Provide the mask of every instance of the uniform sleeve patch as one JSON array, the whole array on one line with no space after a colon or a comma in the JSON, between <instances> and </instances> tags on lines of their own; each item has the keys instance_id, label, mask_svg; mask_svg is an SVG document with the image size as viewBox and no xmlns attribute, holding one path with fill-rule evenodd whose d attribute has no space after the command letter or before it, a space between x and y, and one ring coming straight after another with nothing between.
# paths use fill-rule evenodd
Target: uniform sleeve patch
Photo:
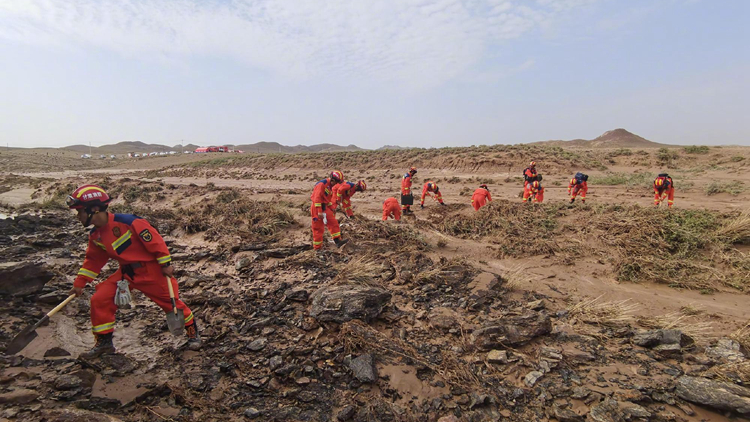
<instances>
[{"instance_id":1,"label":"uniform sleeve patch","mask_svg":"<svg viewBox=\"0 0 750 422\"><path fill-rule=\"evenodd\" d=\"M145 229L139 233L139 235L145 243L146 242L150 242L153 238L152 234L150 233L149 229Z\"/></svg>"}]
</instances>

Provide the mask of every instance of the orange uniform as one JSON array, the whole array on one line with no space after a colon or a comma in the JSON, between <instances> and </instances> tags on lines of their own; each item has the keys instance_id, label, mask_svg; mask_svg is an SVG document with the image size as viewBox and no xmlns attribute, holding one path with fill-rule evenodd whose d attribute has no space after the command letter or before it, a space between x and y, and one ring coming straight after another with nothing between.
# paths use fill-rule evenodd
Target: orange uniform
<instances>
[{"instance_id":1,"label":"orange uniform","mask_svg":"<svg viewBox=\"0 0 750 422\"><path fill-rule=\"evenodd\" d=\"M471 200L472 205L476 211L477 211L489 201L492 201L491 196L489 190L479 187L481 188L476 189L473 194Z\"/></svg>"},{"instance_id":2,"label":"orange uniform","mask_svg":"<svg viewBox=\"0 0 750 422\"><path fill-rule=\"evenodd\" d=\"M352 217L353 214L351 202L351 198L357 190L356 188L356 184L351 182L344 182L334 186L333 191L335 195L334 202L332 208L333 212L337 209L338 205L342 205L342 209L348 217Z\"/></svg>"},{"instance_id":3,"label":"orange uniform","mask_svg":"<svg viewBox=\"0 0 750 422\"><path fill-rule=\"evenodd\" d=\"M586 181L575 179L577 178L573 178L569 180L568 192L570 195L571 202L575 200L576 196L581 195L581 201L585 202L586 198L586 194L588 189Z\"/></svg>"},{"instance_id":4,"label":"orange uniform","mask_svg":"<svg viewBox=\"0 0 750 422\"><path fill-rule=\"evenodd\" d=\"M529 185L536 179L537 173L535 167L528 167L524 170L523 174L524 178L524 188L526 188L528 184Z\"/></svg>"},{"instance_id":5,"label":"orange uniform","mask_svg":"<svg viewBox=\"0 0 750 422\"><path fill-rule=\"evenodd\" d=\"M117 260L121 266L114 274L96 286L96 290L91 299L91 320L94 334L106 334L114 331L115 313L118 308L114 301L118 281L125 279L129 281L130 289L136 289L142 292L166 312L172 312L172 307L166 277L162 273L161 265L171 262L171 255L162 237L146 220L134 215L108 213L109 222L105 226L91 230L84 262L74 282L74 287L83 287L97 277L100 271L110 258ZM176 278L170 278L175 294L177 308L182 309L185 316L185 325L189 326L194 323L192 311L178 298L178 289Z\"/></svg>"},{"instance_id":6,"label":"orange uniform","mask_svg":"<svg viewBox=\"0 0 750 422\"><path fill-rule=\"evenodd\" d=\"M436 183L431 181L429 181L424 184L421 197L420 204L423 208L426 195L427 196L433 196L430 194L435 194L434 199L440 203L443 204L442 196Z\"/></svg>"},{"instance_id":7,"label":"orange uniform","mask_svg":"<svg viewBox=\"0 0 750 422\"><path fill-rule=\"evenodd\" d=\"M313 245L314 249L318 249L322 248L325 226L322 215L326 216L328 230L334 240L341 237L341 233L339 224L332 209L333 204L332 202L334 183L329 177L316 183L311 196L312 203L311 208L313 239Z\"/></svg>"},{"instance_id":8,"label":"orange uniform","mask_svg":"<svg viewBox=\"0 0 750 422\"><path fill-rule=\"evenodd\" d=\"M523 200L525 202L532 202L542 203L544 198L544 189L539 181L537 180L527 184L524 189Z\"/></svg>"},{"instance_id":9,"label":"orange uniform","mask_svg":"<svg viewBox=\"0 0 750 422\"><path fill-rule=\"evenodd\" d=\"M385 200L383 206L383 213L382 220L384 221L391 217L398 221L399 221L401 216L401 211L398 202L395 198L392 197Z\"/></svg>"},{"instance_id":10,"label":"orange uniform","mask_svg":"<svg viewBox=\"0 0 750 422\"><path fill-rule=\"evenodd\" d=\"M413 205L413 195L411 190L412 184L412 179L413 175L411 172L407 172L402 178L401 187L401 198L402 210L406 211L409 210L411 205Z\"/></svg>"},{"instance_id":11,"label":"orange uniform","mask_svg":"<svg viewBox=\"0 0 750 422\"><path fill-rule=\"evenodd\" d=\"M674 202L674 185L673 181L671 177L665 174L661 174L654 180L654 205L658 207L666 198L668 201L668 207L671 208Z\"/></svg>"}]
</instances>

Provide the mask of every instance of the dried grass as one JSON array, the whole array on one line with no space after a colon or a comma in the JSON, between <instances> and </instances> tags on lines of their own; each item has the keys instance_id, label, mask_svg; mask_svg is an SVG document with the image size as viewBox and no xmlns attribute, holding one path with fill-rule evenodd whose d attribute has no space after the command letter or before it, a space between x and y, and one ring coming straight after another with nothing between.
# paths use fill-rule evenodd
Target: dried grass
<instances>
[{"instance_id":1,"label":"dried grass","mask_svg":"<svg viewBox=\"0 0 750 422\"><path fill-rule=\"evenodd\" d=\"M680 308L680 312L684 315L691 316L695 316L706 312L704 307L700 305L688 304L689 305L685 305Z\"/></svg>"},{"instance_id":2,"label":"dried grass","mask_svg":"<svg viewBox=\"0 0 750 422\"><path fill-rule=\"evenodd\" d=\"M750 210L745 210L741 214L725 223L722 227L717 230L716 235L730 243L744 243L750 241Z\"/></svg>"},{"instance_id":3,"label":"dried grass","mask_svg":"<svg viewBox=\"0 0 750 422\"><path fill-rule=\"evenodd\" d=\"M602 295L593 299L584 300L568 308L569 315L573 323L578 321L599 326L608 326L612 327L621 326L633 320L632 313L638 309L638 305L629 303L629 300L601 302Z\"/></svg>"},{"instance_id":4,"label":"dried grass","mask_svg":"<svg viewBox=\"0 0 750 422\"><path fill-rule=\"evenodd\" d=\"M713 337L713 325L709 322L704 322L696 321L696 318L676 312L671 312L663 315L651 317L638 317L638 324L645 328L654 329L675 329L680 331L687 335L697 342L704 343Z\"/></svg>"},{"instance_id":5,"label":"dried grass","mask_svg":"<svg viewBox=\"0 0 750 422\"><path fill-rule=\"evenodd\" d=\"M504 287L510 291L517 290L530 285L535 278L526 271L526 266L522 264L516 264L502 273L502 277L505 281Z\"/></svg>"},{"instance_id":6,"label":"dried grass","mask_svg":"<svg viewBox=\"0 0 750 422\"><path fill-rule=\"evenodd\" d=\"M730 335L730 339L737 341L746 351L750 351L750 320L746 325L742 327Z\"/></svg>"},{"instance_id":7,"label":"dried grass","mask_svg":"<svg viewBox=\"0 0 750 422\"><path fill-rule=\"evenodd\" d=\"M364 256L346 263L340 263L335 266L338 273L332 282L337 284L351 282L367 285L381 285L382 276L390 270L383 264L365 256Z\"/></svg>"},{"instance_id":8,"label":"dried grass","mask_svg":"<svg viewBox=\"0 0 750 422\"><path fill-rule=\"evenodd\" d=\"M710 375L715 376L725 382L746 384L750 383L750 361L744 361L740 362L733 362L715 366L706 371L702 374L703 376Z\"/></svg>"}]
</instances>

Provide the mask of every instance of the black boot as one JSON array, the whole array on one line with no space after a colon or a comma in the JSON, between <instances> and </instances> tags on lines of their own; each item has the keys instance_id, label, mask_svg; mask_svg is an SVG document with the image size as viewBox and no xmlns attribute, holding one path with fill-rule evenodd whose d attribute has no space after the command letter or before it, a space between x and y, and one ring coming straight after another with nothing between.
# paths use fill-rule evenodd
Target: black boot
<instances>
[{"instance_id":1,"label":"black boot","mask_svg":"<svg viewBox=\"0 0 750 422\"><path fill-rule=\"evenodd\" d=\"M335 238L334 241L337 247L340 248L350 241L347 239Z\"/></svg>"},{"instance_id":2,"label":"black boot","mask_svg":"<svg viewBox=\"0 0 750 422\"><path fill-rule=\"evenodd\" d=\"M89 359L95 358L104 354L114 354L116 350L113 344L113 333L109 333L105 334L95 334L96 343L92 349L79 355L80 358Z\"/></svg>"},{"instance_id":3,"label":"black boot","mask_svg":"<svg viewBox=\"0 0 750 422\"><path fill-rule=\"evenodd\" d=\"M200 335L198 329L197 324L198 323L194 321L190 326L185 327L187 338L188 336L187 346L189 350L197 351L201 349L202 344Z\"/></svg>"}]
</instances>

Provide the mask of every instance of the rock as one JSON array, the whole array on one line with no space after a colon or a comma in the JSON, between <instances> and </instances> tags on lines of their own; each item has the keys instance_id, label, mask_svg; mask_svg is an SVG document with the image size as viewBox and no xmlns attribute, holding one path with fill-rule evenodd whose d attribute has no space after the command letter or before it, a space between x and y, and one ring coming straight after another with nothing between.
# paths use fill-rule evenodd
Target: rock
<instances>
[{"instance_id":1,"label":"rock","mask_svg":"<svg viewBox=\"0 0 750 422\"><path fill-rule=\"evenodd\" d=\"M507 351L491 350L487 356L487 361L491 363L505 364L508 363Z\"/></svg>"},{"instance_id":2,"label":"rock","mask_svg":"<svg viewBox=\"0 0 750 422\"><path fill-rule=\"evenodd\" d=\"M56 305L62 301L67 298L67 294L59 292L51 292L39 296L37 299L37 302Z\"/></svg>"},{"instance_id":3,"label":"rock","mask_svg":"<svg viewBox=\"0 0 750 422\"><path fill-rule=\"evenodd\" d=\"M633 336L632 342L637 345L643 347L652 348L665 345L676 345L684 347L694 342L689 337L684 335L681 331L671 329L669 330L663 329L655 330L644 331L637 333ZM668 348L662 348L666 350L673 350Z\"/></svg>"},{"instance_id":4,"label":"rock","mask_svg":"<svg viewBox=\"0 0 750 422\"><path fill-rule=\"evenodd\" d=\"M703 378L684 376L677 380L676 393L679 398L694 403L711 407L722 410L726 410L745 415L750 413L750 389L733 384L715 381Z\"/></svg>"},{"instance_id":5,"label":"rock","mask_svg":"<svg viewBox=\"0 0 750 422\"><path fill-rule=\"evenodd\" d=\"M266 347L267 342L267 338L263 337L260 337L253 341L247 346L251 351L255 351L256 352L261 350Z\"/></svg>"},{"instance_id":6,"label":"rock","mask_svg":"<svg viewBox=\"0 0 750 422\"><path fill-rule=\"evenodd\" d=\"M553 414L554 418L561 422L584 422L584 417L571 410L572 409L563 408L559 406L553 406Z\"/></svg>"},{"instance_id":7,"label":"rock","mask_svg":"<svg viewBox=\"0 0 750 422\"><path fill-rule=\"evenodd\" d=\"M285 295L288 300L299 302L306 302L309 298L309 293L307 290L300 288L286 290Z\"/></svg>"},{"instance_id":8,"label":"rock","mask_svg":"<svg viewBox=\"0 0 750 422\"><path fill-rule=\"evenodd\" d=\"M53 278L54 274L46 268L43 264L34 263L5 262L7 263L0 263L0 295L25 296L35 294L41 292L45 284Z\"/></svg>"},{"instance_id":9,"label":"rock","mask_svg":"<svg viewBox=\"0 0 750 422\"><path fill-rule=\"evenodd\" d=\"M391 298L391 293L381 288L357 284L345 284L343 285L331 285L320 288L312 295L312 303L310 315L319 321L343 323L356 318L366 322L370 322L378 316Z\"/></svg>"},{"instance_id":10,"label":"rock","mask_svg":"<svg viewBox=\"0 0 750 422\"><path fill-rule=\"evenodd\" d=\"M484 406L488 405L492 405L494 403L494 399L488 395L485 394L471 393L471 401L469 405L469 409L473 409Z\"/></svg>"},{"instance_id":11,"label":"rock","mask_svg":"<svg viewBox=\"0 0 750 422\"><path fill-rule=\"evenodd\" d=\"M524 383L529 387L533 387L540 378L544 375L542 372L538 371L532 371L527 374L524 379Z\"/></svg>"},{"instance_id":12,"label":"rock","mask_svg":"<svg viewBox=\"0 0 750 422\"><path fill-rule=\"evenodd\" d=\"M641 406L630 402L622 402L620 406L621 410L627 417L627 419L634 419L632 418L641 419L649 419L652 415L648 410Z\"/></svg>"},{"instance_id":13,"label":"rock","mask_svg":"<svg viewBox=\"0 0 750 422\"><path fill-rule=\"evenodd\" d=\"M43 420L46 420L54 422L122 422L122 420L115 417L104 414L86 410L68 409L61 410L47 410L43 412Z\"/></svg>"},{"instance_id":14,"label":"rock","mask_svg":"<svg viewBox=\"0 0 750 422\"><path fill-rule=\"evenodd\" d=\"M32 402L37 399L39 395L36 391L25 389L19 389L4 393L0 393L0 404L26 404Z\"/></svg>"},{"instance_id":15,"label":"rock","mask_svg":"<svg viewBox=\"0 0 750 422\"><path fill-rule=\"evenodd\" d=\"M543 299L533 301L526 304L525 307L532 310L538 311L546 308L546 305Z\"/></svg>"},{"instance_id":16,"label":"rock","mask_svg":"<svg viewBox=\"0 0 750 422\"><path fill-rule=\"evenodd\" d=\"M582 363L587 362L593 361L597 358L595 356L587 352L576 349L571 350L564 350L562 353L563 357L567 360L574 362Z\"/></svg>"},{"instance_id":17,"label":"rock","mask_svg":"<svg viewBox=\"0 0 750 422\"><path fill-rule=\"evenodd\" d=\"M456 416L452 415L447 415L449 416L444 416L438 419L438 422L459 422L459 420Z\"/></svg>"},{"instance_id":18,"label":"rock","mask_svg":"<svg viewBox=\"0 0 750 422\"><path fill-rule=\"evenodd\" d=\"M277 355L272 357L269 361L269 367L271 371L273 371L278 368L283 364L283 358L279 355Z\"/></svg>"},{"instance_id":19,"label":"rock","mask_svg":"<svg viewBox=\"0 0 750 422\"><path fill-rule=\"evenodd\" d=\"M356 411L356 407L352 405L347 405L340 411L338 413L336 417L338 421L347 421L349 420L355 415Z\"/></svg>"},{"instance_id":20,"label":"rock","mask_svg":"<svg viewBox=\"0 0 750 422\"><path fill-rule=\"evenodd\" d=\"M448 330L459 326L457 317L454 311L448 308L441 307L437 307L432 309L429 313L427 317L431 326L438 329Z\"/></svg>"},{"instance_id":21,"label":"rock","mask_svg":"<svg viewBox=\"0 0 750 422\"><path fill-rule=\"evenodd\" d=\"M625 422L624 414L620 410L617 401L608 398L591 408L588 416L591 421L598 422Z\"/></svg>"},{"instance_id":22,"label":"rock","mask_svg":"<svg viewBox=\"0 0 750 422\"><path fill-rule=\"evenodd\" d=\"M522 315L508 316L501 319L488 322L481 328L472 332L472 338L478 348L485 350L504 348L510 346L512 347L522 345L537 337L551 333L552 328L550 316L543 312L525 311Z\"/></svg>"},{"instance_id":23,"label":"rock","mask_svg":"<svg viewBox=\"0 0 750 422\"><path fill-rule=\"evenodd\" d=\"M66 350L60 347L54 347L50 349L49 349L45 352L44 357L60 357L71 356L71 354Z\"/></svg>"},{"instance_id":24,"label":"rock","mask_svg":"<svg viewBox=\"0 0 750 422\"><path fill-rule=\"evenodd\" d=\"M302 377L298 379L297 378L296 383L299 385L306 385L310 384L311 381L310 378L306 377Z\"/></svg>"},{"instance_id":25,"label":"rock","mask_svg":"<svg viewBox=\"0 0 750 422\"><path fill-rule=\"evenodd\" d=\"M65 391L80 388L89 388L93 387L96 377L93 373L84 370L80 370L69 374L65 374L60 376L55 379L53 384L55 389Z\"/></svg>"},{"instance_id":26,"label":"rock","mask_svg":"<svg viewBox=\"0 0 750 422\"><path fill-rule=\"evenodd\" d=\"M378 380L377 372L373 360L372 355L368 354L364 354L354 359L350 362L349 366L355 376L360 382L367 383L372 383Z\"/></svg>"},{"instance_id":27,"label":"rock","mask_svg":"<svg viewBox=\"0 0 750 422\"><path fill-rule=\"evenodd\" d=\"M245 417L252 419L256 418L260 416L261 412L255 408L250 408L246 409L243 413Z\"/></svg>"},{"instance_id":28,"label":"rock","mask_svg":"<svg viewBox=\"0 0 750 422\"><path fill-rule=\"evenodd\" d=\"M253 261L253 260L248 257L242 257L236 261L235 268L237 271L241 271L245 269L251 265Z\"/></svg>"},{"instance_id":29,"label":"rock","mask_svg":"<svg viewBox=\"0 0 750 422\"><path fill-rule=\"evenodd\" d=\"M741 351L741 345L737 342L733 340L725 338L721 338L715 346L706 348L705 354L711 357L724 360L728 362L735 362L744 360L745 356Z\"/></svg>"}]
</instances>

